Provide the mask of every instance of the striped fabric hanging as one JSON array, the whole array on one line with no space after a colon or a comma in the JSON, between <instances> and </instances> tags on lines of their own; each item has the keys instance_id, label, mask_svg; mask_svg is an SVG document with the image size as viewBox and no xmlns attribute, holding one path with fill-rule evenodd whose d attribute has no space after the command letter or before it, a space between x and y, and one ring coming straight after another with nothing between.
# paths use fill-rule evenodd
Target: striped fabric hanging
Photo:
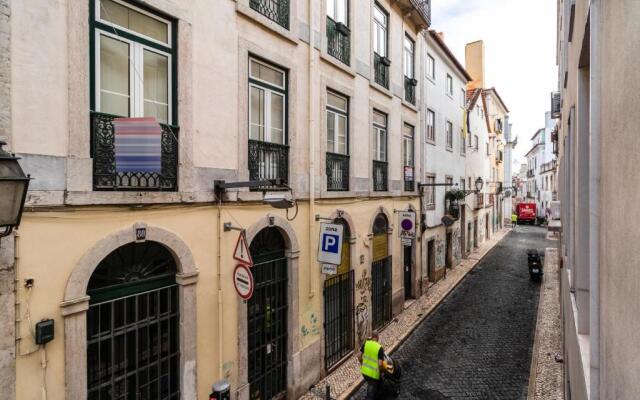
<instances>
[{"instance_id":1,"label":"striped fabric hanging","mask_svg":"<svg viewBox=\"0 0 640 400\"><path fill-rule=\"evenodd\" d=\"M161 128L154 117L144 117L142 118L115 118L113 121L115 140L115 151L116 171L121 173L134 172L161 173Z\"/></svg>"}]
</instances>

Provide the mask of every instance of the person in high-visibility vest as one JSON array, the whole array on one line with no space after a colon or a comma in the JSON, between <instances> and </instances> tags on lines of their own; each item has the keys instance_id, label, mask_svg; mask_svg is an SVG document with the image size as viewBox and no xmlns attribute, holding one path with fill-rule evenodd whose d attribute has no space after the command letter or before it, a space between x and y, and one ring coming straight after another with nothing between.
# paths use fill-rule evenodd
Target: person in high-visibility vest
<instances>
[{"instance_id":1,"label":"person in high-visibility vest","mask_svg":"<svg viewBox=\"0 0 640 400\"><path fill-rule=\"evenodd\" d=\"M384 369L383 361L385 356L383 348L379 342L379 336L377 332L373 331L370 338L363 343L359 357L359 360L361 364L361 373L367 383L367 391L366 400L375 400L380 390L381 373Z\"/></svg>"},{"instance_id":2,"label":"person in high-visibility vest","mask_svg":"<svg viewBox=\"0 0 640 400\"><path fill-rule=\"evenodd\" d=\"M514 213L513 212L511 216L512 228L515 228L517 224L517 215Z\"/></svg>"}]
</instances>

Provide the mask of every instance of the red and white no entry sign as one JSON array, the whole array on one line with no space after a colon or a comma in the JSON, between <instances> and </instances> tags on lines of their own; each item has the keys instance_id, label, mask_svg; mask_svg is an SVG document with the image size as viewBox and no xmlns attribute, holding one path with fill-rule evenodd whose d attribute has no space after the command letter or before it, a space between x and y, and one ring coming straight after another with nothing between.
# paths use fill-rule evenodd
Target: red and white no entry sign
<instances>
[{"instance_id":1,"label":"red and white no entry sign","mask_svg":"<svg viewBox=\"0 0 640 400\"><path fill-rule=\"evenodd\" d=\"M251 298L253 294L254 288L254 283L253 276L248 266L244 264L239 264L235 267L233 276L234 280L234 285L236 290L238 294L242 299L247 300Z\"/></svg>"}]
</instances>

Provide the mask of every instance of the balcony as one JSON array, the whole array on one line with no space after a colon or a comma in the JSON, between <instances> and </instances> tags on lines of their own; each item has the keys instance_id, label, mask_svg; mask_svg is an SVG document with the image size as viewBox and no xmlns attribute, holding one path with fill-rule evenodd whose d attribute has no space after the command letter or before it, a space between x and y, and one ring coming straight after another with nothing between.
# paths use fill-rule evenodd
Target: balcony
<instances>
[{"instance_id":1,"label":"balcony","mask_svg":"<svg viewBox=\"0 0 640 400\"><path fill-rule=\"evenodd\" d=\"M527 171L527 177L530 178L534 177L535 176L534 171L535 170L531 169Z\"/></svg>"},{"instance_id":2,"label":"balcony","mask_svg":"<svg viewBox=\"0 0 640 400\"><path fill-rule=\"evenodd\" d=\"M493 194L489 194L488 197L488 201L487 206L490 207L494 205L495 201L495 195Z\"/></svg>"},{"instance_id":3,"label":"balcony","mask_svg":"<svg viewBox=\"0 0 640 400\"><path fill-rule=\"evenodd\" d=\"M255 140L248 140L248 158L249 180L266 180L281 179L284 183L288 182L288 160L289 146L285 145Z\"/></svg>"},{"instance_id":4,"label":"balcony","mask_svg":"<svg viewBox=\"0 0 640 400\"><path fill-rule=\"evenodd\" d=\"M179 127L160 124L161 130L161 172L116 172L115 138L113 120L119 116L93 112L89 115L91 119L91 155L93 159L93 190L150 191L178 191L178 158L179 150L178 141Z\"/></svg>"},{"instance_id":5,"label":"balcony","mask_svg":"<svg viewBox=\"0 0 640 400\"><path fill-rule=\"evenodd\" d=\"M388 163L386 162L373 160L373 191L388 191Z\"/></svg>"},{"instance_id":6,"label":"balcony","mask_svg":"<svg viewBox=\"0 0 640 400\"><path fill-rule=\"evenodd\" d=\"M496 157L496 162L502 163L503 161L503 151L498 149Z\"/></svg>"},{"instance_id":7,"label":"balcony","mask_svg":"<svg viewBox=\"0 0 640 400\"><path fill-rule=\"evenodd\" d=\"M405 76L404 78L404 82L405 100L410 103L414 105L416 104L416 91L417 81L416 79Z\"/></svg>"},{"instance_id":8,"label":"balcony","mask_svg":"<svg viewBox=\"0 0 640 400\"><path fill-rule=\"evenodd\" d=\"M250 0L249 4L250 8L254 10L275 22L284 28L289 30L289 18L290 0Z\"/></svg>"},{"instance_id":9,"label":"balcony","mask_svg":"<svg viewBox=\"0 0 640 400\"><path fill-rule=\"evenodd\" d=\"M340 22L336 22L328 16L327 19L327 50L328 54L334 57L346 65L350 65L350 31L348 27Z\"/></svg>"},{"instance_id":10,"label":"balcony","mask_svg":"<svg viewBox=\"0 0 640 400\"><path fill-rule=\"evenodd\" d=\"M327 191L349 191L349 156L345 155L327 152L326 157Z\"/></svg>"},{"instance_id":11,"label":"balcony","mask_svg":"<svg viewBox=\"0 0 640 400\"><path fill-rule=\"evenodd\" d=\"M480 209L484 207L484 194L482 193L476 193L476 198L475 209Z\"/></svg>"},{"instance_id":12,"label":"balcony","mask_svg":"<svg viewBox=\"0 0 640 400\"><path fill-rule=\"evenodd\" d=\"M413 179L409 179L405 178L404 183L404 191L407 192L411 192L415 191L415 182Z\"/></svg>"},{"instance_id":13,"label":"balcony","mask_svg":"<svg viewBox=\"0 0 640 400\"><path fill-rule=\"evenodd\" d=\"M389 88L389 71L390 61L387 57L383 57L374 52L374 68L375 82L381 86L387 89Z\"/></svg>"}]
</instances>

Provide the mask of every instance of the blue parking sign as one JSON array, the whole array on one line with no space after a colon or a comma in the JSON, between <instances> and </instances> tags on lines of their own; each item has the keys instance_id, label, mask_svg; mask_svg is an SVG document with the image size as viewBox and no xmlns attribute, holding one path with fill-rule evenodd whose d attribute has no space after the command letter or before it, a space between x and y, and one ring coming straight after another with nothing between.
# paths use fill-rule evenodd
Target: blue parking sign
<instances>
[{"instance_id":1,"label":"blue parking sign","mask_svg":"<svg viewBox=\"0 0 640 400\"><path fill-rule=\"evenodd\" d=\"M343 234L343 226L339 224L322 223L320 230L320 239L318 253L318 261L328 264L339 265L341 261L342 240Z\"/></svg>"}]
</instances>

